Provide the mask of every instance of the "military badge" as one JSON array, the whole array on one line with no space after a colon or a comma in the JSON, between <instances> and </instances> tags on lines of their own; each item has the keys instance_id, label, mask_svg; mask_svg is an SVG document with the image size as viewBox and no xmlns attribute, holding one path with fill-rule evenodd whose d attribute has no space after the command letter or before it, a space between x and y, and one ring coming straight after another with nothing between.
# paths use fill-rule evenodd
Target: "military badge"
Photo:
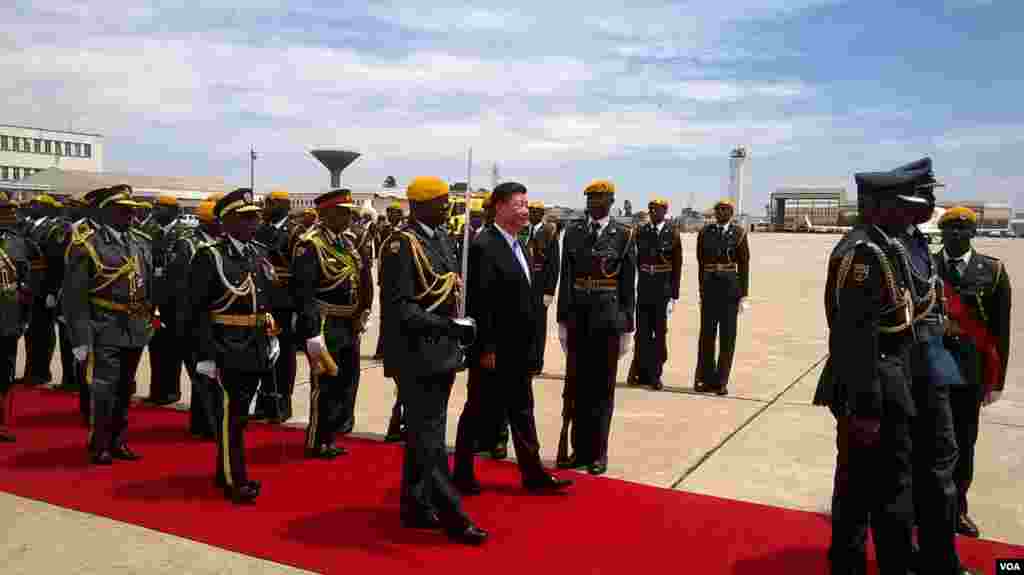
<instances>
[{"instance_id":1,"label":"military badge","mask_svg":"<svg viewBox=\"0 0 1024 575\"><path fill-rule=\"evenodd\" d=\"M390 249L393 254L395 254L399 253L401 245L400 241L395 240L397 241L392 241L390 244Z\"/></svg>"},{"instance_id":2,"label":"military badge","mask_svg":"<svg viewBox=\"0 0 1024 575\"><path fill-rule=\"evenodd\" d=\"M866 264L853 264L853 278L856 283L862 284L867 278L870 272L870 267Z\"/></svg>"}]
</instances>

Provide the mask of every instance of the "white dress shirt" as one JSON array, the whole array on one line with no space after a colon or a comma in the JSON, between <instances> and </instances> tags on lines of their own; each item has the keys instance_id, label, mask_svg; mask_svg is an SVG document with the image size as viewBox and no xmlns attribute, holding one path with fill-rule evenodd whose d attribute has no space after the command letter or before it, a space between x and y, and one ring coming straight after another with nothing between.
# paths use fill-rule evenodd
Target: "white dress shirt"
<instances>
[{"instance_id":1,"label":"white dress shirt","mask_svg":"<svg viewBox=\"0 0 1024 575\"><path fill-rule=\"evenodd\" d=\"M531 283L530 270L528 263L523 252L522 247L517 238L507 232L499 225L494 226L498 230L508 243L521 267L529 283Z\"/></svg>"}]
</instances>

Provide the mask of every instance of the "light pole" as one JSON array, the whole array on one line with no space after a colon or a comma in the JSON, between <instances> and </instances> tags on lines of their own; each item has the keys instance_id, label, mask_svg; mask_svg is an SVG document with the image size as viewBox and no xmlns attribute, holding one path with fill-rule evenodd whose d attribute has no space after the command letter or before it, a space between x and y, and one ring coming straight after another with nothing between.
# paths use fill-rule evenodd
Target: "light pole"
<instances>
[{"instance_id":1,"label":"light pole","mask_svg":"<svg viewBox=\"0 0 1024 575\"><path fill-rule=\"evenodd\" d=\"M254 147L251 146L250 151L250 189L255 195L254 184L254 162L257 157Z\"/></svg>"}]
</instances>

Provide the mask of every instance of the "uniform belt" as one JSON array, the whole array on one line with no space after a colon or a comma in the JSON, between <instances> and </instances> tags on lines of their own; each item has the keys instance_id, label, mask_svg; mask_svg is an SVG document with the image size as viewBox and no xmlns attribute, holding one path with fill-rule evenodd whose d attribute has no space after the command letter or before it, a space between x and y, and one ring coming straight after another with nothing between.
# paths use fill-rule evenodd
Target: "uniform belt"
<instances>
[{"instance_id":1,"label":"uniform belt","mask_svg":"<svg viewBox=\"0 0 1024 575\"><path fill-rule=\"evenodd\" d=\"M232 314L212 313L210 317L214 323L226 326L237 327L261 327L272 321L272 317L268 313L260 314Z\"/></svg>"},{"instance_id":2,"label":"uniform belt","mask_svg":"<svg viewBox=\"0 0 1024 575\"><path fill-rule=\"evenodd\" d=\"M599 291L615 291L618 287L618 280L613 278L609 279L576 278L574 282L574 286L576 290Z\"/></svg>"},{"instance_id":3,"label":"uniform belt","mask_svg":"<svg viewBox=\"0 0 1024 575\"><path fill-rule=\"evenodd\" d=\"M544 270L544 265L542 264L536 264L532 266L532 271L537 272L543 272Z\"/></svg>"},{"instance_id":4,"label":"uniform belt","mask_svg":"<svg viewBox=\"0 0 1024 575\"><path fill-rule=\"evenodd\" d=\"M90 297L90 303L95 306L105 310L137 317L144 317L152 314L153 308L152 304L142 303L127 304L96 297Z\"/></svg>"},{"instance_id":5,"label":"uniform belt","mask_svg":"<svg viewBox=\"0 0 1024 575\"><path fill-rule=\"evenodd\" d=\"M638 267L642 272L650 274L661 273L670 273L672 270L672 264L640 264Z\"/></svg>"},{"instance_id":6,"label":"uniform belt","mask_svg":"<svg viewBox=\"0 0 1024 575\"><path fill-rule=\"evenodd\" d=\"M276 277L283 278L287 279L293 277L288 267L282 266L274 266L274 270Z\"/></svg>"},{"instance_id":7,"label":"uniform belt","mask_svg":"<svg viewBox=\"0 0 1024 575\"><path fill-rule=\"evenodd\" d=\"M702 267L705 272L738 272L738 265L734 263L729 264L706 264Z\"/></svg>"},{"instance_id":8,"label":"uniform belt","mask_svg":"<svg viewBox=\"0 0 1024 575\"><path fill-rule=\"evenodd\" d=\"M45 270L48 266L46 261L42 259L35 259L30 261L30 269L35 270Z\"/></svg>"},{"instance_id":9,"label":"uniform belt","mask_svg":"<svg viewBox=\"0 0 1024 575\"><path fill-rule=\"evenodd\" d=\"M325 316L349 319L356 317L357 305L342 305L332 304L319 300L315 300L315 301L321 311Z\"/></svg>"}]
</instances>

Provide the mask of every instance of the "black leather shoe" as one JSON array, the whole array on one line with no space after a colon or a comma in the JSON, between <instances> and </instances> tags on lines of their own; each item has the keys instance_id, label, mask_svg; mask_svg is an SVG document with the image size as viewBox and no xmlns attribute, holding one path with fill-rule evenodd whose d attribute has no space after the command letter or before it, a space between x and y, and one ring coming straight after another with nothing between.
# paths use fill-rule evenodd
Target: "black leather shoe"
<instances>
[{"instance_id":1,"label":"black leather shoe","mask_svg":"<svg viewBox=\"0 0 1024 575\"><path fill-rule=\"evenodd\" d=\"M405 514L401 516L402 527L414 529L437 529L442 527L441 521L435 511Z\"/></svg>"},{"instance_id":2,"label":"black leather shoe","mask_svg":"<svg viewBox=\"0 0 1024 575\"><path fill-rule=\"evenodd\" d=\"M349 454L349 451L345 448L332 444L325 447L326 456L332 459L336 457Z\"/></svg>"},{"instance_id":3,"label":"black leather shoe","mask_svg":"<svg viewBox=\"0 0 1024 575\"><path fill-rule=\"evenodd\" d=\"M559 491L571 486L574 482L569 479L563 479L549 474L545 474L535 479L531 479L523 482L524 488L530 492L546 492Z\"/></svg>"},{"instance_id":4,"label":"black leather shoe","mask_svg":"<svg viewBox=\"0 0 1024 575\"><path fill-rule=\"evenodd\" d=\"M655 381L650 385L651 390L658 391L662 390L664 386L662 381L660 379Z\"/></svg>"},{"instance_id":5,"label":"black leather shoe","mask_svg":"<svg viewBox=\"0 0 1024 575\"><path fill-rule=\"evenodd\" d=\"M724 396L728 395L728 390L727 386L723 385L718 387L717 387L713 390L715 394L716 395L720 396Z\"/></svg>"},{"instance_id":6,"label":"black leather shoe","mask_svg":"<svg viewBox=\"0 0 1024 575\"><path fill-rule=\"evenodd\" d=\"M604 474L607 470L607 463L595 462L588 466L587 470L590 475L600 475Z\"/></svg>"},{"instance_id":7,"label":"black leather shoe","mask_svg":"<svg viewBox=\"0 0 1024 575\"><path fill-rule=\"evenodd\" d=\"M709 392L713 390L711 386L701 381L696 381L694 384L694 389L696 392L703 393Z\"/></svg>"},{"instance_id":8,"label":"black leather shoe","mask_svg":"<svg viewBox=\"0 0 1024 575\"><path fill-rule=\"evenodd\" d=\"M113 459L111 452L108 450L103 450L93 454L91 458L91 462L96 465L112 465Z\"/></svg>"},{"instance_id":9,"label":"black leather shoe","mask_svg":"<svg viewBox=\"0 0 1024 575\"><path fill-rule=\"evenodd\" d=\"M491 458L497 460L502 460L508 458L508 451L507 444L499 444L492 449L490 453Z\"/></svg>"},{"instance_id":10,"label":"black leather shoe","mask_svg":"<svg viewBox=\"0 0 1024 575\"><path fill-rule=\"evenodd\" d=\"M226 498L230 499L235 505L253 504L258 496L259 494L258 490L247 484L240 487L234 488L225 488L225 494Z\"/></svg>"},{"instance_id":11,"label":"black leather shoe","mask_svg":"<svg viewBox=\"0 0 1024 575\"><path fill-rule=\"evenodd\" d=\"M556 467L559 469L573 469L573 458L567 458L565 459L556 459Z\"/></svg>"},{"instance_id":12,"label":"black leather shoe","mask_svg":"<svg viewBox=\"0 0 1024 575\"><path fill-rule=\"evenodd\" d=\"M978 527L974 521L965 513L960 513L957 525L957 533L964 536L972 538L976 538L980 537L980 532Z\"/></svg>"},{"instance_id":13,"label":"black leather shoe","mask_svg":"<svg viewBox=\"0 0 1024 575\"><path fill-rule=\"evenodd\" d=\"M452 483L462 495L467 496L479 495L482 490L481 485L475 477L458 477L453 479Z\"/></svg>"},{"instance_id":14,"label":"black leather shoe","mask_svg":"<svg viewBox=\"0 0 1024 575\"><path fill-rule=\"evenodd\" d=\"M446 529L446 533L451 540L455 542L470 545L480 545L484 543L488 536L487 532L472 524L470 524L461 529Z\"/></svg>"},{"instance_id":15,"label":"black leather shoe","mask_svg":"<svg viewBox=\"0 0 1024 575\"><path fill-rule=\"evenodd\" d=\"M7 443L12 443L16 441L15 435L9 432L5 431L0 431L0 443L6 442Z\"/></svg>"},{"instance_id":16,"label":"black leather shoe","mask_svg":"<svg viewBox=\"0 0 1024 575\"><path fill-rule=\"evenodd\" d=\"M141 456L132 451L126 444L123 443L112 450L111 455L116 459L127 461L135 461L141 459Z\"/></svg>"}]
</instances>

